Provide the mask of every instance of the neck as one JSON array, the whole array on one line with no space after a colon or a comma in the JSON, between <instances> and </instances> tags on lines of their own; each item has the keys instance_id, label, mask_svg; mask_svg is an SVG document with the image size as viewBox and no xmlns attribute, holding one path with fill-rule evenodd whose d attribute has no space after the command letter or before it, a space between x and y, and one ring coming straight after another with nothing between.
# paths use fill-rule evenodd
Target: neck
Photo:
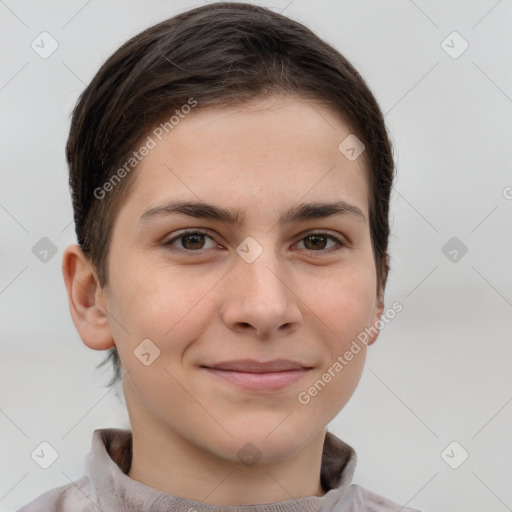
<instances>
[{"instance_id":1,"label":"neck","mask_svg":"<svg viewBox=\"0 0 512 512\"><path fill-rule=\"evenodd\" d=\"M144 485L181 498L218 506L272 503L325 494L320 482L321 457L325 435L325 429L316 435L306 446L285 460L266 464L257 464L249 466L237 461L221 458L200 446L191 443L177 432L147 414L147 408L142 415L130 414L132 430L133 451L131 467L128 476Z\"/></svg>"},{"instance_id":2,"label":"neck","mask_svg":"<svg viewBox=\"0 0 512 512\"><path fill-rule=\"evenodd\" d=\"M148 430L141 434L133 433L133 458L129 474L130 478L155 489L190 500L202 502L212 505L237 505L271 503L313 496L323 496L325 492L320 485L320 465L315 464L317 471L312 471L311 460L302 453L280 464L276 463L249 467L241 464L220 460L214 460L206 456L199 458L190 458L187 453L189 448L184 446L185 441L174 435L168 435L163 439L152 436L150 442ZM160 448L166 444L170 448L164 451ZM169 444L169 438L174 440Z\"/></svg>"}]
</instances>

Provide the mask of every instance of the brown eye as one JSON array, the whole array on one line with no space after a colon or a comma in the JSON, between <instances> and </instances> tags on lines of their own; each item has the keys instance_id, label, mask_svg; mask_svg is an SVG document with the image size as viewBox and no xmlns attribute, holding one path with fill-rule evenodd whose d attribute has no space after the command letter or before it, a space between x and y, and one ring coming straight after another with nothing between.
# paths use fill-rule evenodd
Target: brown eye
<instances>
[{"instance_id":1,"label":"brown eye","mask_svg":"<svg viewBox=\"0 0 512 512\"><path fill-rule=\"evenodd\" d=\"M305 245L307 249L324 249L327 243L327 237L323 235L310 235L304 238L305 242L306 241Z\"/></svg>"},{"instance_id":2,"label":"brown eye","mask_svg":"<svg viewBox=\"0 0 512 512\"><path fill-rule=\"evenodd\" d=\"M182 241L182 246L186 249L190 250L201 249L204 244L205 235L201 234L191 234L193 235L188 235L181 237Z\"/></svg>"},{"instance_id":3,"label":"brown eye","mask_svg":"<svg viewBox=\"0 0 512 512\"><path fill-rule=\"evenodd\" d=\"M332 248L333 246L327 247L329 240L336 242L334 246L343 246L345 245L343 241L332 235L325 233L311 233L302 238L300 242L303 242L306 249L313 252L318 252Z\"/></svg>"},{"instance_id":4,"label":"brown eye","mask_svg":"<svg viewBox=\"0 0 512 512\"><path fill-rule=\"evenodd\" d=\"M198 252L204 249L215 247L215 243L212 238L205 233L198 231L190 231L175 237L163 244L172 251L193 252ZM212 241L210 247L204 247L207 239Z\"/></svg>"}]
</instances>

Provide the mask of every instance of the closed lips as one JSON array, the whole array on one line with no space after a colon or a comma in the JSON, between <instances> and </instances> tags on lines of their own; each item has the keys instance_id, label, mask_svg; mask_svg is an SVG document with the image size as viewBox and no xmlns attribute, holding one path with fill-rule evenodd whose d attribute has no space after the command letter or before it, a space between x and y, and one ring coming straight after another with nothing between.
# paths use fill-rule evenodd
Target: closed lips
<instances>
[{"instance_id":1,"label":"closed lips","mask_svg":"<svg viewBox=\"0 0 512 512\"><path fill-rule=\"evenodd\" d=\"M236 361L229 361L202 366L211 369L247 373L271 373L289 371L310 369L310 367L297 362L285 360L277 360L265 362L258 362L250 360L240 360Z\"/></svg>"}]
</instances>

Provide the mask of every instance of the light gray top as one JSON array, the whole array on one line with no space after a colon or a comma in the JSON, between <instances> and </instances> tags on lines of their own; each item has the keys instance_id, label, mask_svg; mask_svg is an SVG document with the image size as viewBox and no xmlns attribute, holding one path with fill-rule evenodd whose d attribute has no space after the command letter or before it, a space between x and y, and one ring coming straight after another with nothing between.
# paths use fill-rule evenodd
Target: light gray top
<instances>
[{"instance_id":1,"label":"light gray top","mask_svg":"<svg viewBox=\"0 0 512 512\"><path fill-rule=\"evenodd\" d=\"M18 512L166 512L174 511L191 512L420 512L416 509L404 508L389 500L351 483L356 463L356 455L353 449L330 432L326 432L323 450L321 469L321 485L327 493L322 497L314 496L279 502L253 505L216 506L182 498L157 490L142 484L128 476L132 455L132 435L130 430L110 428L94 430L91 449L86 458L86 475L75 482L50 490L22 508Z\"/></svg>"}]
</instances>

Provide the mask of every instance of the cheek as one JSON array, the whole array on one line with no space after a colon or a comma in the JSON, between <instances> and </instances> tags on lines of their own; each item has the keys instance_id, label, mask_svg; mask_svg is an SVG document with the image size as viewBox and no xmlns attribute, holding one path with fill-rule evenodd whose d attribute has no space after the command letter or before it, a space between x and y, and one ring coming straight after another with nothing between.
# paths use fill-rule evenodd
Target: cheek
<instances>
[{"instance_id":1,"label":"cheek","mask_svg":"<svg viewBox=\"0 0 512 512\"><path fill-rule=\"evenodd\" d=\"M170 267L150 269L148 264L144 272L129 272L130 279L119 279L116 294L112 299L112 313L116 320L111 323L114 337L123 366L130 375L131 386L128 394L136 393L139 399L157 416L165 417L166 411L186 408L192 416L204 420L200 410L192 410L196 404L185 391L182 383L186 382L186 370L183 366L183 355L189 346L200 338L208 312L204 309L205 303L201 300L214 285L211 278L198 279L191 283L190 275L182 271L178 272ZM194 428L200 429L200 421Z\"/></svg>"},{"instance_id":2,"label":"cheek","mask_svg":"<svg viewBox=\"0 0 512 512\"><path fill-rule=\"evenodd\" d=\"M366 345L357 338L370 324L376 297L376 279L366 265L356 266L331 272L329 278L322 281L324 285L314 287L314 293L310 293L306 302L311 312L312 322L321 329L318 338L322 343L322 351L324 355L321 366L305 387L301 390L302 394L297 397L300 408L304 408L304 413L312 415L321 423L330 421L347 402L356 388L362 373L366 356Z\"/></svg>"},{"instance_id":3,"label":"cheek","mask_svg":"<svg viewBox=\"0 0 512 512\"><path fill-rule=\"evenodd\" d=\"M350 344L352 339L369 325L375 305L376 295L376 277L366 266L353 266L339 271L332 270L328 279L325 280L323 286L315 286L314 291L306 302L314 313L321 319L326 329L330 344L342 349L344 344Z\"/></svg>"},{"instance_id":4,"label":"cheek","mask_svg":"<svg viewBox=\"0 0 512 512\"><path fill-rule=\"evenodd\" d=\"M132 351L145 339L151 339L160 350L162 355L170 353L175 357L177 353L184 351L188 342L199 335L202 323L199 314L205 315L204 300L215 285L218 280L211 275L199 276L169 266L155 265L124 265L123 274L131 277L123 279L121 273L114 273L112 281L115 285L115 292L108 303L113 320L111 323L115 341L121 345L125 352Z\"/></svg>"},{"instance_id":5,"label":"cheek","mask_svg":"<svg viewBox=\"0 0 512 512\"><path fill-rule=\"evenodd\" d=\"M323 358L321 366L297 397L299 411L314 419L320 426L331 421L346 404L356 389L362 374L366 357L366 345L356 338L368 327L373 310L375 298L374 280L364 278L364 272L359 280L354 274L352 279L333 279L323 292L315 295L311 309L317 313L320 321L316 320L316 325L321 325L322 332L318 338L322 343Z\"/></svg>"}]
</instances>

